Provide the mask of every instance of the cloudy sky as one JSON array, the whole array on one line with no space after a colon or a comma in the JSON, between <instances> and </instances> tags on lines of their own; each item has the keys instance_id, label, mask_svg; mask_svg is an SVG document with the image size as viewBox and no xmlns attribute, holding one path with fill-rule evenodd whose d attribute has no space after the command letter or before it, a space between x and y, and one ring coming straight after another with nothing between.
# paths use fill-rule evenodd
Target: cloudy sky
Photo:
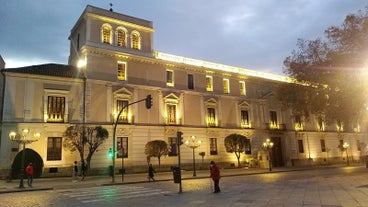
<instances>
[{"instance_id":1,"label":"cloudy sky","mask_svg":"<svg viewBox=\"0 0 368 207\"><path fill-rule=\"evenodd\" d=\"M105 9L109 9L112 2L114 11L120 13L153 21L155 31L154 36L154 49L161 52L256 70L282 74L283 60L290 55L296 44L298 38L311 39L324 36L324 30L331 26L340 26L347 15L364 9L368 4L367 0L56 0L8 0L2 2L0 8L0 54L6 62L6 68L47 63L56 63L67 64L69 52L69 44L68 37L72 27L88 4Z\"/></svg>"}]
</instances>

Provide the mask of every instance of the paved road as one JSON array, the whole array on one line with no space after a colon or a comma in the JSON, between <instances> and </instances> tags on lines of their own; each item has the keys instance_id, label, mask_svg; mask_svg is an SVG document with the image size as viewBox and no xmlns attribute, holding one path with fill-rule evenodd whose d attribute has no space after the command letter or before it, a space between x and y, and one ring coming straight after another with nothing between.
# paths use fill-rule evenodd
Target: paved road
<instances>
[{"instance_id":1,"label":"paved road","mask_svg":"<svg viewBox=\"0 0 368 207\"><path fill-rule=\"evenodd\" d=\"M220 184L222 189L222 193L216 194L212 193L212 182L207 178L189 179L183 180L183 192L178 194L178 185L171 181L151 182L136 182L132 184L106 185L110 183L101 183L93 185L81 182L75 183L68 181L68 188L65 183L64 188L55 188L51 190L0 194L0 206L53 206L57 207L66 206L86 206L90 207L105 206L187 206L199 206L203 207L218 206L280 206L333 207L368 206L368 169L362 166L355 166L351 167L315 168L297 171L289 171L279 170L272 173L264 172L249 173L245 175L232 171L223 177ZM204 176L208 172L202 172ZM200 171L197 175L202 175ZM135 179L139 178L137 174Z\"/></svg>"}]
</instances>

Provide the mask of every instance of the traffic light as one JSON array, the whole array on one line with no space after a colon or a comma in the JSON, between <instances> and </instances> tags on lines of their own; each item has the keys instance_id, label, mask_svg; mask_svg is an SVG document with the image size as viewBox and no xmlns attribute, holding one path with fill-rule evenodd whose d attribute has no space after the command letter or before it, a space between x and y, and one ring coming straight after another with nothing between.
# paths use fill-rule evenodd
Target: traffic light
<instances>
[{"instance_id":1,"label":"traffic light","mask_svg":"<svg viewBox=\"0 0 368 207\"><path fill-rule=\"evenodd\" d=\"M108 152L108 158L113 158L113 151L111 147Z\"/></svg>"},{"instance_id":2,"label":"traffic light","mask_svg":"<svg viewBox=\"0 0 368 207\"><path fill-rule=\"evenodd\" d=\"M145 100L145 104L147 109L150 109L152 106L152 99L151 95L147 95L146 99Z\"/></svg>"},{"instance_id":3,"label":"traffic light","mask_svg":"<svg viewBox=\"0 0 368 207\"><path fill-rule=\"evenodd\" d=\"M182 138L183 133L181 131L177 131L177 142L178 146L182 145L184 143L183 140L183 136Z\"/></svg>"}]
</instances>

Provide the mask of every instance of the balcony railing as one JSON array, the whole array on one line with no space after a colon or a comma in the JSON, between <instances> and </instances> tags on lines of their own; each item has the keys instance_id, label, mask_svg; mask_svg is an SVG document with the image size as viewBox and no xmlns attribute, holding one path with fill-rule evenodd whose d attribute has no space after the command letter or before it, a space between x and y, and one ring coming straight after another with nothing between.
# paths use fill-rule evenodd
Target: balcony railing
<instances>
[{"instance_id":1,"label":"balcony railing","mask_svg":"<svg viewBox=\"0 0 368 207\"><path fill-rule=\"evenodd\" d=\"M269 123L265 123L266 129L271 130L286 130L286 125L284 124L279 124Z\"/></svg>"}]
</instances>

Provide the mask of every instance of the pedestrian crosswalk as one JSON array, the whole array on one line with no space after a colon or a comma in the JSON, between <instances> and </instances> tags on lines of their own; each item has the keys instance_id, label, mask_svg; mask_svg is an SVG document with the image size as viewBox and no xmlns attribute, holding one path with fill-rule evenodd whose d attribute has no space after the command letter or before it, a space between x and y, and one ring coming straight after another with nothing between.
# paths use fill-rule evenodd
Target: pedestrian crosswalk
<instances>
[{"instance_id":1,"label":"pedestrian crosswalk","mask_svg":"<svg viewBox=\"0 0 368 207\"><path fill-rule=\"evenodd\" d=\"M142 186L120 185L115 185L111 186L94 187L81 189L82 188L71 190L59 192L64 196L75 199L83 203L93 203L111 200L117 201L120 200L124 200L132 198L146 197L162 195L172 194L173 192L160 189L143 187Z\"/></svg>"}]
</instances>

